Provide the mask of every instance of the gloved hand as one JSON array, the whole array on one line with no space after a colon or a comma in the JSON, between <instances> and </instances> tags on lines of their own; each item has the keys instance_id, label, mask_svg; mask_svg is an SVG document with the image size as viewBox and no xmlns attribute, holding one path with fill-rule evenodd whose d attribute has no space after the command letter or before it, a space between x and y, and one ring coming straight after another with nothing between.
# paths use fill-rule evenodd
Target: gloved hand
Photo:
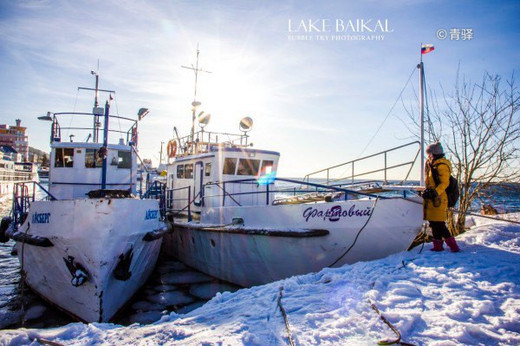
<instances>
[{"instance_id":1,"label":"gloved hand","mask_svg":"<svg viewBox=\"0 0 520 346\"><path fill-rule=\"evenodd\" d=\"M435 189L428 188L423 191L421 197L422 195L423 199L428 199L433 200L440 196L439 195Z\"/></svg>"}]
</instances>

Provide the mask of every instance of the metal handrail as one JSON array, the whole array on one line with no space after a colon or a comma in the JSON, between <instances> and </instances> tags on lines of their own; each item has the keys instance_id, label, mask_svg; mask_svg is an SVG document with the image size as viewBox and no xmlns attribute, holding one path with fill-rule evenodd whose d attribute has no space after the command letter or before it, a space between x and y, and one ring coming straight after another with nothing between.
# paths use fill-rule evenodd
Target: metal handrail
<instances>
[{"instance_id":1,"label":"metal handrail","mask_svg":"<svg viewBox=\"0 0 520 346\"><path fill-rule=\"evenodd\" d=\"M414 141L409 143L402 145L367 156L332 166L307 174L304 176L303 180L309 182L311 176L326 172L326 182L327 186L331 182L350 179L353 183L355 178L366 175L384 171L384 182L387 183L387 171L393 169L404 166L411 165L404 180L402 181L406 181L420 152L420 141ZM387 167L387 154L393 151L414 145L415 144L419 146L416 154L414 160ZM366 172L359 173L355 174L355 163L371 158L383 155L384 161L384 168ZM352 164L351 175L346 177L333 179L330 178L330 170L338 168Z\"/></svg>"},{"instance_id":2,"label":"metal handrail","mask_svg":"<svg viewBox=\"0 0 520 346\"><path fill-rule=\"evenodd\" d=\"M74 116L77 115L81 115L96 116L96 114L87 112L57 112L51 114L58 115L70 115ZM132 122L136 124L137 120L131 118L119 116L111 114L108 116L111 118L115 118L123 120L127 120ZM69 127L65 127L61 129L69 129Z\"/></svg>"},{"instance_id":3,"label":"metal handrail","mask_svg":"<svg viewBox=\"0 0 520 346\"><path fill-rule=\"evenodd\" d=\"M166 188L166 184L163 182L157 180L152 183L141 197L141 199L159 199L159 207L161 218L164 219L166 212L166 193L165 195Z\"/></svg>"},{"instance_id":4,"label":"metal handrail","mask_svg":"<svg viewBox=\"0 0 520 346\"><path fill-rule=\"evenodd\" d=\"M200 194L200 191L192 200L191 197L191 188L190 186L187 186L183 187L171 189L167 189L165 191L166 195L172 194L171 198L168 196L166 196L165 200L166 207L166 211L173 212L177 213L177 214L187 209L188 211L188 221L192 221L191 209L191 205ZM173 199L173 192L178 191L185 190L185 188L188 192L188 204L184 207L175 211L172 206L173 202L177 199ZM176 200L180 200L182 199L178 199Z\"/></svg>"},{"instance_id":5,"label":"metal handrail","mask_svg":"<svg viewBox=\"0 0 520 346\"><path fill-rule=\"evenodd\" d=\"M58 200L38 182L34 181L31 182L22 182L14 184L12 206L12 210L14 221L14 227L17 228L23 220L22 221L23 216L28 210L30 206L31 202L34 202L36 197L36 185L47 194L47 198L49 198L52 200ZM29 194L29 184L32 184L32 194Z\"/></svg>"},{"instance_id":6,"label":"metal handrail","mask_svg":"<svg viewBox=\"0 0 520 346\"><path fill-rule=\"evenodd\" d=\"M284 192L284 190L270 190L267 186L274 183L276 181L280 181L309 186L316 188L316 192L320 188L326 191L344 192L345 196L344 197L346 201L348 195L352 194L375 198L385 199L388 197L380 196L375 194L360 192L362 191L351 190L334 186L315 183L301 181L292 179L282 178L272 178L269 184L258 184L258 180L254 178L249 178L247 179L230 180L226 181L210 182L204 185L205 188L213 185L217 186L223 190L223 195L222 206L225 206L225 196L231 197L233 201L240 206L236 200L232 198L232 196L262 194L266 194L266 205L269 205L269 195L273 193ZM256 183L258 186L262 185L266 185L266 191L254 191L230 193L226 191L225 184L246 184L244 183L252 184ZM219 197L222 195L209 195L204 194L203 199Z\"/></svg>"},{"instance_id":7,"label":"metal handrail","mask_svg":"<svg viewBox=\"0 0 520 346\"><path fill-rule=\"evenodd\" d=\"M164 195L163 190L165 190L166 186L167 185L163 182L155 180L150 184L145 192L141 197L141 199L147 199L155 197L157 199L156 197L159 196ZM158 190L159 190L160 194L152 194Z\"/></svg>"},{"instance_id":8,"label":"metal handrail","mask_svg":"<svg viewBox=\"0 0 520 346\"><path fill-rule=\"evenodd\" d=\"M77 130L88 131L93 129L90 127L72 127L74 126L61 127L57 118L57 116L78 116L76 115L94 117L99 116L93 113L85 112L58 112L52 113L54 116L53 121L53 125L51 131L51 141L61 141L61 130ZM110 118L122 120L131 122L132 125L129 128L129 130L125 131L114 129L108 129L108 132L112 133L125 134L127 135L127 142L134 138L132 138L132 131L137 125L137 120L130 118L117 115L109 114L108 117Z\"/></svg>"}]
</instances>

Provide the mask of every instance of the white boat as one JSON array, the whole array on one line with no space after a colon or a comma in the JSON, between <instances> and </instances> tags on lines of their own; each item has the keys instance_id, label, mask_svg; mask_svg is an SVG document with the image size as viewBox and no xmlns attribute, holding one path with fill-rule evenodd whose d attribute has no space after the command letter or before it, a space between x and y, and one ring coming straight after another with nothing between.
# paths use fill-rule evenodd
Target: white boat
<instances>
[{"instance_id":1,"label":"white boat","mask_svg":"<svg viewBox=\"0 0 520 346\"><path fill-rule=\"evenodd\" d=\"M168 145L169 158L166 195L167 221L174 232L165 236L164 250L188 265L215 277L246 287L270 282L295 275L318 271L325 267L336 267L356 262L381 258L407 249L422 227L422 199L416 195L390 194L386 191L378 194L331 185L277 178L279 152L255 149L247 142L253 121L248 117L241 120L240 127L242 134L215 133L204 131L210 117L201 112L199 116L200 131L194 132L194 123L190 135L171 140ZM194 100L192 104L193 120L195 120L200 102Z\"/></svg>"},{"instance_id":2,"label":"white boat","mask_svg":"<svg viewBox=\"0 0 520 346\"><path fill-rule=\"evenodd\" d=\"M161 246L164 225L160 220L160 207L158 199L141 199L136 197L137 149L137 120L110 114L110 101L106 102L105 107L98 107L97 96L100 91L96 73L96 85L95 92L95 105L91 113L50 113L38 119L52 121L49 190L39 186L46 194L45 200L35 200L34 187L27 184L17 184L13 202L13 219L2 219L2 232L7 229L7 235L15 240L25 282L36 293L78 319L87 322L107 322L115 315L145 282L155 265ZM83 142L65 141L61 131L76 131L76 139L80 130L90 131L87 139ZM72 119L78 121L84 117L92 127L70 126ZM112 143L109 139L109 135L117 134L118 142ZM109 129L110 119L118 124L117 129ZM120 130L125 122L130 124L127 132ZM139 120L147 113L147 109L140 109ZM60 127L59 118L63 118L67 128Z\"/></svg>"}]
</instances>

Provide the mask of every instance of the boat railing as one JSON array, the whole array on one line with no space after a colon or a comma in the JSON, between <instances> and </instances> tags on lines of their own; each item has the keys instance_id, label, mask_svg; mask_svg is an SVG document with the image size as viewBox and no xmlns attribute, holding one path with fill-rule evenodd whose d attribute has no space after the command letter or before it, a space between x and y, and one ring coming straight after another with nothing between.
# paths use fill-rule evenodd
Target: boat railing
<instances>
[{"instance_id":1,"label":"boat railing","mask_svg":"<svg viewBox=\"0 0 520 346\"><path fill-rule=\"evenodd\" d=\"M92 126L91 124L85 124L85 126L72 126L62 127L58 121L58 117L65 117L69 116L73 118L76 117L85 117L94 119L105 116L102 114L97 114L86 112L59 112L55 113L50 113L53 115L52 120L53 123L51 127L51 142L62 142L62 130L73 131L79 131L83 133L89 133L86 142L91 138ZM126 135L126 141L127 143L131 142L137 145L137 120L131 118L110 114L107 116L112 119L127 121L131 124L127 131L120 128L108 128L107 133L113 133ZM103 131L102 122L96 122L96 126L95 131Z\"/></svg>"},{"instance_id":2,"label":"boat railing","mask_svg":"<svg viewBox=\"0 0 520 346\"><path fill-rule=\"evenodd\" d=\"M194 204L195 199L199 197L200 193L192 198L192 190L191 186L187 186L183 187L170 189L165 189L165 208L167 213L174 217L180 216L183 212L187 212L188 221L192 221L192 214L191 205ZM185 190L187 191L187 197L174 198L175 192L181 192ZM180 203L184 207L178 208L180 207L174 208L175 201ZM184 193L180 195L185 195Z\"/></svg>"},{"instance_id":3,"label":"boat railing","mask_svg":"<svg viewBox=\"0 0 520 346\"><path fill-rule=\"evenodd\" d=\"M204 187L205 190L212 186L217 186L222 193L207 194L205 191L202 195L202 205L206 205L207 201L215 198L221 200L220 206L226 206L226 201L232 201L234 206L243 206L240 202L240 196L260 195L265 194L265 205L276 204L276 200L273 198L275 194L286 194L290 191L295 196L313 191L317 193L323 193L319 198L325 201L341 198L345 200L349 199L362 197L373 198L387 198L387 197L361 191L352 190L334 186L283 178L270 178L265 180L252 178L246 179L232 180L207 183ZM233 186L237 184L248 184L253 188L248 191L242 191L236 192L229 189L230 184ZM275 187L276 180L295 185L290 190L285 187L280 189Z\"/></svg>"},{"instance_id":4,"label":"boat railing","mask_svg":"<svg viewBox=\"0 0 520 346\"><path fill-rule=\"evenodd\" d=\"M165 194L166 184L163 182L159 181L155 180L157 181L154 181L148 185L146 190L141 196L142 199L158 199Z\"/></svg>"},{"instance_id":5,"label":"boat railing","mask_svg":"<svg viewBox=\"0 0 520 346\"><path fill-rule=\"evenodd\" d=\"M148 187L144 194L142 194L141 199L159 199L159 207L161 218L164 218L166 214L166 184L163 182L155 180Z\"/></svg>"},{"instance_id":6,"label":"boat railing","mask_svg":"<svg viewBox=\"0 0 520 346\"><path fill-rule=\"evenodd\" d=\"M248 137L247 133L241 134L236 134L219 132L202 131L195 132L193 136L189 135L177 139L179 146L179 152L177 156L183 156L195 154L205 153L210 151L212 147L220 146L237 147L248 147Z\"/></svg>"},{"instance_id":7,"label":"boat railing","mask_svg":"<svg viewBox=\"0 0 520 346\"><path fill-rule=\"evenodd\" d=\"M15 227L23 223L26 217L31 203L35 201L36 197L36 192L37 187L45 193L45 197L43 199L53 200L57 200L49 191L38 182L32 181L28 182L15 183L13 191L13 197L12 201L13 205L12 209L14 222Z\"/></svg>"},{"instance_id":8,"label":"boat railing","mask_svg":"<svg viewBox=\"0 0 520 346\"><path fill-rule=\"evenodd\" d=\"M345 186L349 180L351 184L356 184L359 177L365 177L370 175L383 173L383 184L387 184L389 179L388 176L390 171L393 171L403 167L408 167L405 177L401 183L407 182L412 169L420 153L420 141L414 141L409 143L402 145L367 156L346 162L325 168L308 174L304 176L303 180L309 183L311 179L316 179L320 177L325 180L325 185L330 185L334 183ZM389 164L389 154L392 153L404 152L404 150L412 148L413 146L417 146L414 159L410 161L399 161L394 164ZM372 168L359 171L358 165L367 164L370 168L375 165L368 165L370 160L382 160L382 168ZM333 178L333 172L340 169L343 172L350 171L350 174L343 173L338 177Z\"/></svg>"}]
</instances>

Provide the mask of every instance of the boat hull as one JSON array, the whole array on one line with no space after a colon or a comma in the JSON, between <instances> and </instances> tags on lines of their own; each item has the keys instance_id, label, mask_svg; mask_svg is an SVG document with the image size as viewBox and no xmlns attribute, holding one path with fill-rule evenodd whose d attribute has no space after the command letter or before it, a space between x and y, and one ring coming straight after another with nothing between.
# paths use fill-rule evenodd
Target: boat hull
<instances>
[{"instance_id":1,"label":"boat hull","mask_svg":"<svg viewBox=\"0 0 520 346\"><path fill-rule=\"evenodd\" d=\"M213 276L246 287L267 283L295 275L318 271L325 267L336 267L361 261L373 260L406 250L422 227L422 203L418 200L408 200L401 198L382 199L349 200L340 202L269 206L250 206L215 208L208 208L202 215L202 223L186 222L172 222L173 232L165 237L164 249L192 267ZM235 225L242 221L244 225Z\"/></svg>"},{"instance_id":2,"label":"boat hull","mask_svg":"<svg viewBox=\"0 0 520 346\"><path fill-rule=\"evenodd\" d=\"M39 246L19 241L17 243L19 260L26 275L26 283L37 293L66 312L83 321L90 322L107 322L114 316L145 282L155 265L160 249L162 239L143 241L144 235L161 227L161 223L158 219L158 200L118 199L99 198L49 201L36 201L32 203L25 223L19 228L18 232L50 240L51 246ZM78 279L82 271L87 275L84 279Z\"/></svg>"}]
</instances>

